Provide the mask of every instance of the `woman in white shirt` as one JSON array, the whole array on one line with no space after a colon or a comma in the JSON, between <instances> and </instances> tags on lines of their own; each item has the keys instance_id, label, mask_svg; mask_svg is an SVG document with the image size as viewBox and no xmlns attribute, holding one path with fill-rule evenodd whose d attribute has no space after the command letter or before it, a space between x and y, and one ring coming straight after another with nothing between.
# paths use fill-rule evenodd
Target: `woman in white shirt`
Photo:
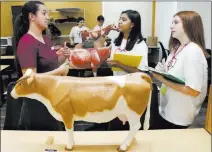
<instances>
[{"instance_id":1,"label":"woman in white shirt","mask_svg":"<svg viewBox=\"0 0 212 152\"><path fill-rule=\"evenodd\" d=\"M171 27L171 35L169 43L169 48L171 52L164 64L160 63L156 66L156 69L165 71L171 74L180 79L185 81L185 84L179 84L168 80L164 78L160 74L153 73L153 76L157 79L163 83L160 90L160 102L158 114L154 119L155 120L150 128L153 129L181 129L189 127L192 123L195 117L199 112L202 104L206 96L207 90L207 62L205 56L207 54L205 50L204 32L201 18L198 13L191 11L182 11L174 15Z\"/></svg>"},{"instance_id":2,"label":"woman in white shirt","mask_svg":"<svg viewBox=\"0 0 212 152\"><path fill-rule=\"evenodd\" d=\"M122 12L120 18L119 17L118 27L120 32L118 37L117 37L112 45L112 50L110 59L107 62L109 65L123 69L123 71L113 71L114 75L122 75L128 73L137 72L141 70L145 70L145 66L148 66L148 48L141 33L141 19L140 15L137 11L131 10L127 10ZM115 53L119 54L123 54L135 56L142 56L141 62L140 63L138 67L134 67L128 66L123 62L113 60L113 57Z\"/></svg>"},{"instance_id":3,"label":"woman in white shirt","mask_svg":"<svg viewBox=\"0 0 212 152\"><path fill-rule=\"evenodd\" d=\"M123 69L123 71L113 71L113 75L123 75L129 73L137 72L142 71L146 71L145 68L148 64L148 48L141 33L141 19L140 15L137 11L131 10L127 10L122 12L119 19L118 26L120 32L118 37L117 37L112 45L112 49L110 59L106 60L109 65ZM134 56L142 56L142 58L138 67L132 67L127 65L123 62L113 60L113 57L115 53L120 54L124 54ZM109 122L109 130L129 130L129 125L127 121L124 126L121 121L117 118ZM124 118L118 117L123 120L126 118Z\"/></svg>"}]
</instances>

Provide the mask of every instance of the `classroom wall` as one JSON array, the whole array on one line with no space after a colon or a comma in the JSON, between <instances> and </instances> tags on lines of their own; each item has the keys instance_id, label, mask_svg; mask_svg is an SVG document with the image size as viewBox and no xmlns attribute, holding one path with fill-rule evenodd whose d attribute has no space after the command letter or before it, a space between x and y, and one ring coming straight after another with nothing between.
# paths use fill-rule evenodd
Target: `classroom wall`
<instances>
[{"instance_id":1,"label":"classroom wall","mask_svg":"<svg viewBox=\"0 0 212 152\"><path fill-rule=\"evenodd\" d=\"M1 2L1 37L13 36L12 35L12 19L11 6L16 5L16 6L20 6L23 5L24 2Z\"/></svg>"},{"instance_id":2,"label":"classroom wall","mask_svg":"<svg viewBox=\"0 0 212 152\"><path fill-rule=\"evenodd\" d=\"M211 2L204 2L207 0L203 0L202 2L160 2L156 1L156 11L155 32L155 37L156 35L163 44L164 44L165 48L168 48L168 43L170 36L170 27L172 20L174 14L181 10L191 10L196 11L201 15L203 22L205 33L206 47L211 49ZM120 2L116 2L106 1L107 2L103 2L103 13L106 19L105 24L105 25L113 23L118 23L118 19L120 15L120 13L124 10L130 9L134 9L138 11L140 13L142 22L142 32L145 38L146 37L151 36L152 10L152 2L125 2L125 1L121 3ZM111 32L109 36L111 35L113 38L117 36L117 33L113 32Z\"/></svg>"},{"instance_id":3,"label":"classroom wall","mask_svg":"<svg viewBox=\"0 0 212 152\"><path fill-rule=\"evenodd\" d=\"M177 10L177 2L157 2L156 5L156 13L155 30L155 36L157 36L159 41L161 41L166 49L167 47L168 49L168 43L170 36L171 32L170 31L170 27L173 17Z\"/></svg>"},{"instance_id":4,"label":"classroom wall","mask_svg":"<svg viewBox=\"0 0 212 152\"><path fill-rule=\"evenodd\" d=\"M102 14L102 2L44 2L48 9L50 10L54 10L57 8L78 8L85 9L85 14L86 26L90 28L93 28L96 24L96 19L98 15ZM16 6L14 5L20 6L24 4L24 2L15 2L9 1L11 2L1 2L1 12L5 12L3 13L1 13L1 37L13 36L12 35L13 31L12 26L12 19L11 6ZM72 15L77 17L80 15L75 13L74 14L66 13L61 14L58 12L53 12L49 14L55 18L55 19L60 18L66 18L66 16L70 16L71 17ZM62 34L69 34L70 31L74 24L60 24L62 25L57 25L62 32ZM80 16L84 15L83 14L82 12Z\"/></svg>"},{"instance_id":5,"label":"classroom wall","mask_svg":"<svg viewBox=\"0 0 212 152\"><path fill-rule=\"evenodd\" d=\"M211 2L205 2L204 0L201 2L157 2L156 5L156 27L155 32L156 30L156 36L158 36L160 41L162 41L166 49L167 47L168 49L168 43L170 35L170 26L172 21L173 15L180 11L188 10L191 11L195 11L200 14L201 17L203 22L205 39L206 44L206 48L212 49L211 48Z\"/></svg>"},{"instance_id":6,"label":"classroom wall","mask_svg":"<svg viewBox=\"0 0 212 152\"><path fill-rule=\"evenodd\" d=\"M210 48L211 50L211 2L178 2L177 5L177 11L181 11L188 10L195 11L200 14L201 17L203 22L204 30L204 34L205 38L206 48Z\"/></svg>"},{"instance_id":7,"label":"classroom wall","mask_svg":"<svg viewBox=\"0 0 212 152\"><path fill-rule=\"evenodd\" d=\"M118 2L107 1L103 2L45 2L48 8L52 10L58 8L77 7L86 9L85 17L87 26L92 29L96 24L96 17L102 13L105 17L105 25L111 24L113 23L117 24L121 12L128 9L132 9L136 10L141 14L142 26L142 32L144 37L151 36L152 12L152 2ZM172 20L173 15L178 11L183 10L190 10L197 11L201 15L203 22L205 33L206 47L211 49L211 2L156 2L156 11L155 34L159 39L164 44L165 48L168 48L168 42L170 35L170 27ZM1 12L5 12L1 14L1 31L0 36L12 36L12 26L11 5L23 5L24 2L1 2ZM62 30L63 34L68 34L73 25L65 24L59 26ZM61 15L58 13L49 14L55 17L66 17L65 14ZM111 32L109 36L113 38L117 36L117 32Z\"/></svg>"}]
</instances>

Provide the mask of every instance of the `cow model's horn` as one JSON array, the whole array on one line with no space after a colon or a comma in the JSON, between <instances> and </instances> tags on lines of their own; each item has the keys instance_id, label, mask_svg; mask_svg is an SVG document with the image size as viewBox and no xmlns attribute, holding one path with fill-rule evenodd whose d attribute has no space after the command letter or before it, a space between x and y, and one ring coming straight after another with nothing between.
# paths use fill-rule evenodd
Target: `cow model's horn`
<instances>
[{"instance_id":1,"label":"cow model's horn","mask_svg":"<svg viewBox=\"0 0 212 152\"><path fill-rule=\"evenodd\" d=\"M26 76L30 76L32 74L33 70L31 69L27 69L25 73Z\"/></svg>"}]
</instances>

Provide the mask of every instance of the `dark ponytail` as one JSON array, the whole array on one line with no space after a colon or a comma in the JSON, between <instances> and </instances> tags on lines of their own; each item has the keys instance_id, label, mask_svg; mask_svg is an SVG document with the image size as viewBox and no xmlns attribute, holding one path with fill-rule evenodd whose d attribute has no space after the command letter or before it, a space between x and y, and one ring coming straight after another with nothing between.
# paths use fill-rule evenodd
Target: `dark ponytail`
<instances>
[{"instance_id":1,"label":"dark ponytail","mask_svg":"<svg viewBox=\"0 0 212 152\"><path fill-rule=\"evenodd\" d=\"M37 10L38 12L39 6L39 5L43 5L45 4L40 1L27 1L29 2L25 3L22 9L22 13L16 18L14 25L14 35L16 47L17 47L18 43L22 36L28 32L29 28L29 13L36 14Z\"/></svg>"},{"instance_id":2,"label":"dark ponytail","mask_svg":"<svg viewBox=\"0 0 212 152\"><path fill-rule=\"evenodd\" d=\"M21 13L16 19L15 21L14 32L14 33L16 48L20 39L24 34L28 32L29 28L29 22L24 21L24 17Z\"/></svg>"}]
</instances>

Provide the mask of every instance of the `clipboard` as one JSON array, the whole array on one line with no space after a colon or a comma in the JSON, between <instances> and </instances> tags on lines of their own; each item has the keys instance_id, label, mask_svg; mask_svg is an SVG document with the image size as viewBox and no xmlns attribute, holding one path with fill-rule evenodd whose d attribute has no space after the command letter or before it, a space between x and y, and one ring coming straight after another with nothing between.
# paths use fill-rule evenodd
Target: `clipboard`
<instances>
[{"instance_id":1,"label":"clipboard","mask_svg":"<svg viewBox=\"0 0 212 152\"><path fill-rule=\"evenodd\" d=\"M147 67L149 71L156 72L154 73L160 74L166 79L176 83L183 84L185 84L185 81L178 78L172 75L165 72L160 71L150 67Z\"/></svg>"},{"instance_id":2,"label":"clipboard","mask_svg":"<svg viewBox=\"0 0 212 152\"><path fill-rule=\"evenodd\" d=\"M122 63L123 63L128 66L134 67L138 67L142 59L142 56L137 56L131 55L121 54L115 53L113 57L113 60L120 61ZM123 71L123 69L116 67L112 67L112 71Z\"/></svg>"}]
</instances>

